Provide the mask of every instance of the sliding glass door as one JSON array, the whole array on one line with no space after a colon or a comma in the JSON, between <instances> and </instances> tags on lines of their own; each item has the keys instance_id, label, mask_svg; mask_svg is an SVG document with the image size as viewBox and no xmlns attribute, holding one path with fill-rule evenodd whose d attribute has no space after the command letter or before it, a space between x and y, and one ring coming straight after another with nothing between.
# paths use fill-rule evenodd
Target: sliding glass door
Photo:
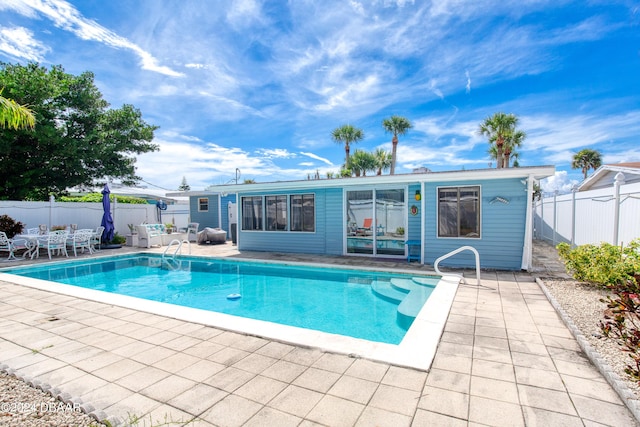
<instances>
[{"instance_id":1,"label":"sliding glass door","mask_svg":"<svg viewBox=\"0 0 640 427\"><path fill-rule=\"evenodd\" d=\"M391 256L405 256L405 232L407 215L404 189L382 189L378 190L362 190L346 191L346 215L347 219L346 230L347 253L355 254Z\"/></svg>"}]
</instances>

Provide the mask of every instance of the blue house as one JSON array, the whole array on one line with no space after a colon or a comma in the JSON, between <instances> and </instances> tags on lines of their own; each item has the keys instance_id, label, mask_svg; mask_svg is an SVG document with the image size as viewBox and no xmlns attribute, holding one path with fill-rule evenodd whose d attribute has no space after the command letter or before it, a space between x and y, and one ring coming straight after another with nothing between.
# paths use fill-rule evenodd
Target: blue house
<instances>
[{"instance_id":1,"label":"blue house","mask_svg":"<svg viewBox=\"0 0 640 427\"><path fill-rule=\"evenodd\" d=\"M235 208L236 194L218 193L209 191L205 192L189 192L189 202L190 222L194 222L199 224L199 231L207 227L212 228L220 228L227 231L227 237L230 238L230 224L229 207L232 206L232 210L235 214Z\"/></svg>"},{"instance_id":2,"label":"blue house","mask_svg":"<svg viewBox=\"0 0 640 427\"><path fill-rule=\"evenodd\" d=\"M556 173L553 166L404 174L331 179L224 185L210 187L211 192L191 194L191 220L204 226L219 227L230 230L228 215L229 203L237 202L237 244L239 250L265 251L405 259L409 256L422 263L431 264L439 257L463 246L471 246L479 252L481 268L512 270L529 269L531 265L532 237L532 202L535 182ZM475 266L475 258L471 252L462 252L442 262L443 266L470 268ZM202 205L207 200L207 211Z\"/></svg>"}]
</instances>

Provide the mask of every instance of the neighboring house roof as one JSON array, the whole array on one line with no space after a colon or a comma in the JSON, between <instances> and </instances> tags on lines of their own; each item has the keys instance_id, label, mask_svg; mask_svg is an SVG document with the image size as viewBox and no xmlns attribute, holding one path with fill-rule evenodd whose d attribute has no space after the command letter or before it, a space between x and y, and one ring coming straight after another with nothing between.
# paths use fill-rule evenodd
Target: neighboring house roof
<instances>
[{"instance_id":1,"label":"neighboring house roof","mask_svg":"<svg viewBox=\"0 0 640 427\"><path fill-rule=\"evenodd\" d=\"M533 177L535 179L541 179L555 175L555 166L539 166L537 167L520 167L514 168L465 170L387 175L378 175L359 177L325 179L313 180L282 181L247 184L227 184L208 187L207 191L188 192L189 196L201 196L222 193L249 192L282 189L305 189L356 186L434 182L483 180ZM168 197L176 194L185 195L185 193L167 193Z\"/></svg>"},{"instance_id":2,"label":"neighboring house roof","mask_svg":"<svg viewBox=\"0 0 640 427\"><path fill-rule=\"evenodd\" d=\"M603 188L612 187L615 181L615 178L618 173L623 173L625 183L640 182L640 162L625 162L627 163L609 164L600 166L595 172L578 186L578 191L583 191Z\"/></svg>"}]
</instances>

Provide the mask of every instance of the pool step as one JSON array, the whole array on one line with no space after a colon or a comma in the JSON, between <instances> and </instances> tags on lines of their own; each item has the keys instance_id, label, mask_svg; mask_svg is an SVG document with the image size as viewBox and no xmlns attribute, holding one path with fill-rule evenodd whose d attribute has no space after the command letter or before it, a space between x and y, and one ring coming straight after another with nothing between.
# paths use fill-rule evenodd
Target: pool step
<instances>
[{"instance_id":1,"label":"pool step","mask_svg":"<svg viewBox=\"0 0 640 427\"><path fill-rule=\"evenodd\" d=\"M402 291L393 286L390 282L386 281L373 281L371 284L372 291L376 294L380 296L385 299L395 303L404 300L407 295L407 291Z\"/></svg>"},{"instance_id":2,"label":"pool step","mask_svg":"<svg viewBox=\"0 0 640 427\"><path fill-rule=\"evenodd\" d=\"M415 277L410 279L394 278L389 282L377 281L373 282L371 286L374 293L394 302L399 302L398 309L398 319L400 324L408 328L415 318L421 309L433 290L432 280L418 277Z\"/></svg>"}]
</instances>

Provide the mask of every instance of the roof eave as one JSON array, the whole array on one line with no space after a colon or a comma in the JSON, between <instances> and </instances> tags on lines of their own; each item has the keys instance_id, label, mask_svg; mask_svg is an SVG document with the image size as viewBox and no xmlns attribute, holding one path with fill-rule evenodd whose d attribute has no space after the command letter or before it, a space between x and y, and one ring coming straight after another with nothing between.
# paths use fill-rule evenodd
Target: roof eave
<instances>
[{"instance_id":1,"label":"roof eave","mask_svg":"<svg viewBox=\"0 0 640 427\"><path fill-rule=\"evenodd\" d=\"M290 190L319 188L331 188L349 186L366 186L430 182L473 180L483 180L530 177L541 179L554 175L556 166L538 166L536 167L527 167L496 169L486 169L455 171L433 172L414 174L387 175L313 180L283 181L247 184L227 184L209 187L207 191L188 192L188 196L202 196L214 194L243 192L252 192L277 189L282 190ZM169 195L185 195L185 193L170 193Z\"/></svg>"}]
</instances>

